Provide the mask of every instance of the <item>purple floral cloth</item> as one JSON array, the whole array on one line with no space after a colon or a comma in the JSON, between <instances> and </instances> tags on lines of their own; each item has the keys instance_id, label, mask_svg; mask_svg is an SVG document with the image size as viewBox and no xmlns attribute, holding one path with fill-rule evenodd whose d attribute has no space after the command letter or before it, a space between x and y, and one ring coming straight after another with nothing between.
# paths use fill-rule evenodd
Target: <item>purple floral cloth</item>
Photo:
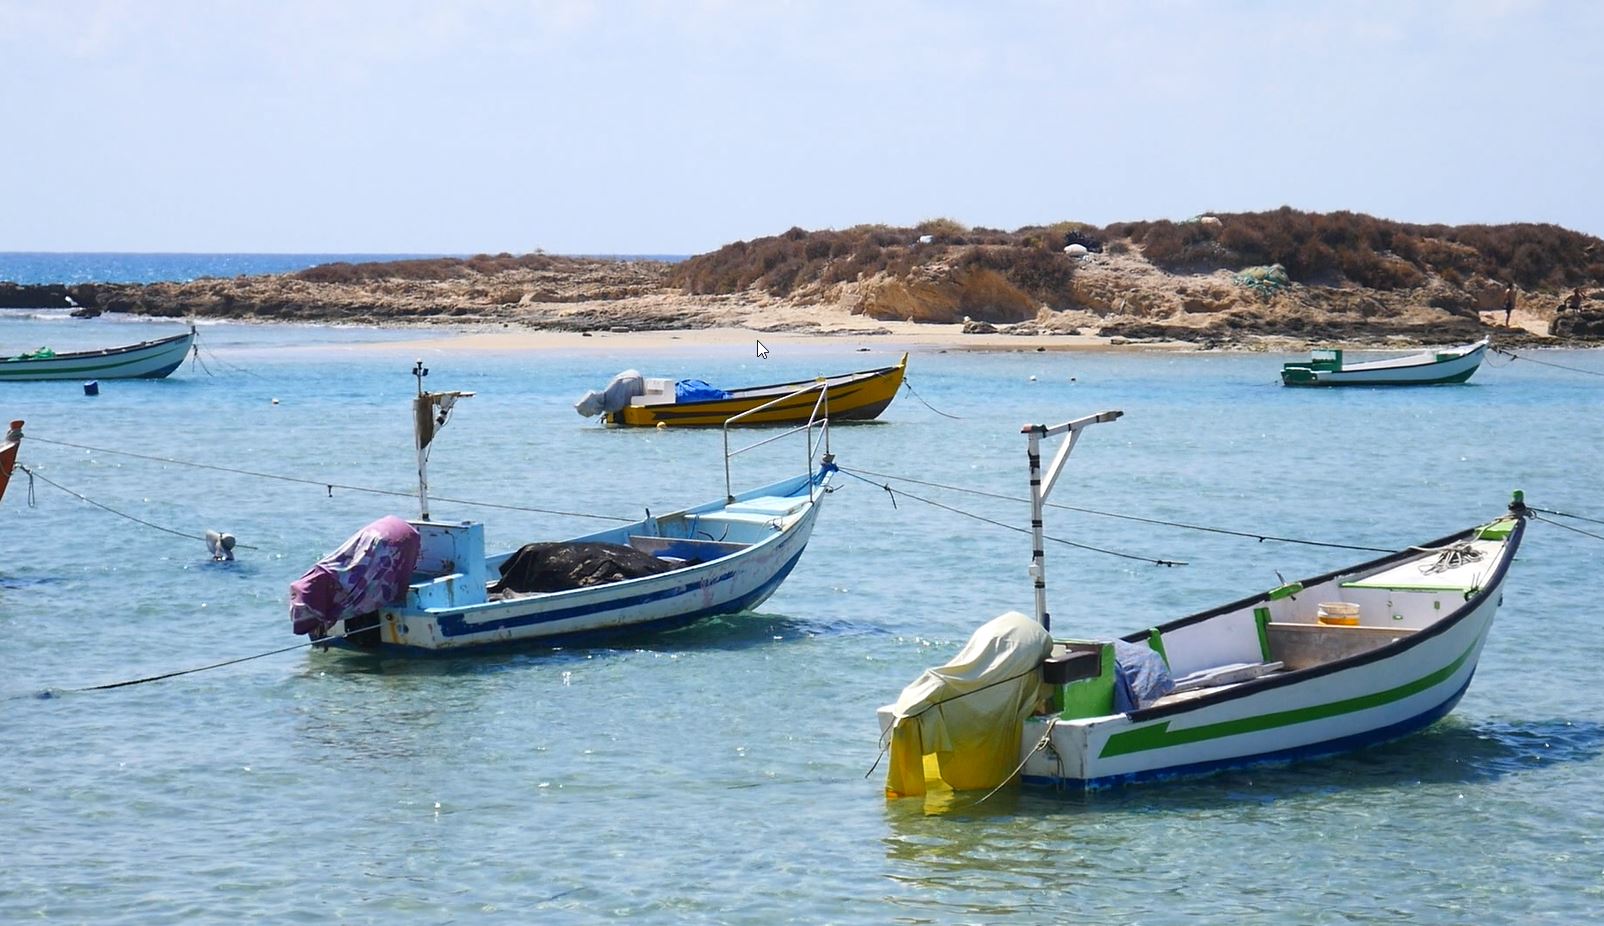
<instances>
[{"instance_id":1,"label":"purple floral cloth","mask_svg":"<svg viewBox=\"0 0 1604 926\"><path fill-rule=\"evenodd\" d=\"M321 560L290 586L290 615L294 634L324 634L337 621L373 611L400 598L417 563L420 547L420 537L416 529L398 516L386 516L364 527L333 552Z\"/></svg>"}]
</instances>

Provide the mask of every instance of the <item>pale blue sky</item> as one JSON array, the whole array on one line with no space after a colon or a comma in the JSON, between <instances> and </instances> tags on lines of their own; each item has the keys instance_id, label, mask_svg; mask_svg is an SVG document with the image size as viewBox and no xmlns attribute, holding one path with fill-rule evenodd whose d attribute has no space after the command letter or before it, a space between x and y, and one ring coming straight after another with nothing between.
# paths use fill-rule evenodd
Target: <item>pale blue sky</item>
<instances>
[{"instance_id":1,"label":"pale blue sky","mask_svg":"<svg viewBox=\"0 0 1604 926\"><path fill-rule=\"evenodd\" d=\"M799 225L810 229L942 217L1002 229L1073 218L1094 223L1291 206L1318 211L1348 209L1416 223L1542 221L1604 235L1604 3L1508 0L1348 2L793 2L502 2L103 0L0 0L0 250L694 253Z\"/></svg>"}]
</instances>

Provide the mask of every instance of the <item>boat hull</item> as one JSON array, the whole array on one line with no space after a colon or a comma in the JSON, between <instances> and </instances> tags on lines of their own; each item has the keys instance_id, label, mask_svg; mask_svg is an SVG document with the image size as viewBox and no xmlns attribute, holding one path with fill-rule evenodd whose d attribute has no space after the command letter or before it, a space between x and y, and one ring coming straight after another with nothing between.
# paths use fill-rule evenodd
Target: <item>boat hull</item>
<instances>
[{"instance_id":1,"label":"boat hull","mask_svg":"<svg viewBox=\"0 0 1604 926\"><path fill-rule=\"evenodd\" d=\"M16 459L22 438L21 430L24 422L20 421L12 421L10 429L0 441L0 499L3 497L16 464Z\"/></svg>"},{"instance_id":2,"label":"boat hull","mask_svg":"<svg viewBox=\"0 0 1604 926\"><path fill-rule=\"evenodd\" d=\"M629 405L607 416L607 422L614 425L652 427L662 424L671 427L694 426L722 426L730 418L813 384L810 380L732 391L730 398L706 401ZM903 381L907 357L892 367L828 378L826 406L830 422L872 420L880 415L894 399ZM813 415L818 398L817 390L791 396L741 420L744 425L794 425L807 423Z\"/></svg>"},{"instance_id":3,"label":"boat hull","mask_svg":"<svg viewBox=\"0 0 1604 926\"><path fill-rule=\"evenodd\" d=\"M1463 352L1441 355L1441 359L1430 356L1418 363L1398 364L1387 361L1349 366L1338 369L1321 369L1316 366L1300 364L1287 364L1281 374L1283 384L1289 386L1384 386L1456 384L1466 382L1478 369L1488 347L1484 341Z\"/></svg>"},{"instance_id":4,"label":"boat hull","mask_svg":"<svg viewBox=\"0 0 1604 926\"><path fill-rule=\"evenodd\" d=\"M474 604L463 607L419 608L389 607L379 611L375 640L354 635L355 641L339 638L350 629L336 624L328 643L344 648L400 655L439 654L591 643L683 627L707 617L751 610L769 598L794 568L806 547L833 467L812 478L800 477L740 496L749 502L790 497L805 502L794 514L771 517L755 513L750 521L768 536L730 555L665 573L601 585ZM724 503L705 505L689 513L701 513L703 525L714 527L720 519L746 517L733 510L742 507L739 500L726 512ZM640 523L579 539L617 543L646 524Z\"/></svg>"},{"instance_id":5,"label":"boat hull","mask_svg":"<svg viewBox=\"0 0 1604 926\"><path fill-rule=\"evenodd\" d=\"M59 354L54 357L38 359L15 359L0 361L0 381L80 380L156 378L166 377L178 368L190 351L195 335L193 329L185 334L123 347L102 350Z\"/></svg>"},{"instance_id":6,"label":"boat hull","mask_svg":"<svg viewBox=\"0 0 1604 926\"><path fill-rule=\"evenodd\" d=\"M1127 714L1079 720L1032 718L1025 723L1021 745L1022 777L1027 782L1079 789L1094 789L1141 781L1199 775L1227 768L1336 754L1398 738L1423 728L1449 713L1467 690L1502 597L1503 581L1519 540L1517 535L1488 585L1475 591L1460 609L1434 625L1371 652L1308 671L1268 677L1192 701L1134 711ZM1044 735L1050 736L1051 748L1031 752Z\"/></svg>"}]
</instances>

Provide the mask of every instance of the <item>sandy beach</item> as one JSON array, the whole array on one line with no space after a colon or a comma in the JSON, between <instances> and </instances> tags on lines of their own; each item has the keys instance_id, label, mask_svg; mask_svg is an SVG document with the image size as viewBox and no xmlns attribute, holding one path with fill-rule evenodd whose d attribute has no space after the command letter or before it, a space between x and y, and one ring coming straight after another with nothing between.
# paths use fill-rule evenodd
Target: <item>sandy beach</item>
<instances>
[{"instance_id":1,"label":"sandy beach","mask_svg":"<svg viewBox=\"0 0 1604 926\"><path fill-rule=\"evenodd\" d=\"M1196 350L1198 345L1177 341L1132 341L1088 335L1058 335L964 334L961 325L889 322L874 333L848 330L822 331L815 333L775 332L739 327L724 327L688 330L657 330L584 333L495 326L426 334L416 339L367 343L357 348L368 351L536 352L655 353L707 348L739 348L756 354L759 343L771 353L797 349L811 351L1063 351Z\"/></svg>"}]
</instances>

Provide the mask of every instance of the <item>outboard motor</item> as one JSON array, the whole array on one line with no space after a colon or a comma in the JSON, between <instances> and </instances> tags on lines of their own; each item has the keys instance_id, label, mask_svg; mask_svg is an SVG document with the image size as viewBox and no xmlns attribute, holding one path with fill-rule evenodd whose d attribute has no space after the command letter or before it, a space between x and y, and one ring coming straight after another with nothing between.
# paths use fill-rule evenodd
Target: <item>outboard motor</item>
<instances>
[{"instance_id":1,"label":"outboard motor","mask_svg":"<svg viewBox=\"0 0 1604 926\"><path fill-rule=\"evenodd\" d=\"M605 414L616 413L628 405L631 398L645 394L645 382L641 374L635 370L626 370L614 376L602 391L590 391L575 404L576 411L582 416L587 418Z\"/></svg>"}]
</instances>

